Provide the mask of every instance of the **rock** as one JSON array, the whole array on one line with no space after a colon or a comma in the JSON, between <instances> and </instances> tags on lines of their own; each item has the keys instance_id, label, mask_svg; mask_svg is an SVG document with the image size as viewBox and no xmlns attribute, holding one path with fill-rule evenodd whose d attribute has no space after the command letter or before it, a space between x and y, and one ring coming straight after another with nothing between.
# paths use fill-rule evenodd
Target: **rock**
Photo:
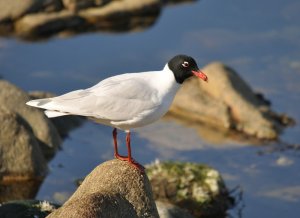
<instances>
[{"instance_id":1,"label":"rock","mask_svg":"<svg viewBox=\"0 0 300 218\"><path fill-rule=\"evenodd\" d=\"M63 5L61 1L62 0L44 0L40 10L41 11L49 13L50 12L58 11L62 10L63 6Z\"/></svg>"},{"instance_id":2,"label":"rock","mask_svg":"<svg viewBox=\"0 0 300 218\"><path fill-rule=\"evenodd\" d=\"M62 0L64 7L72 11L76 11L80 9L86 8L94 6L94 0Z\"/></svg>"},{"instance_id":3,"label":"rock","mask_svg":"<svg viewBox=\"0 0 300 218\"><path fill-rule=\"evenodd\" d=\"M191 120L225 129L231 128L232 123L231 118L229 115L229 108L223 103L212 98L201 90L198 83L197 78L191 78L186 81L176 95L168 113L169 116L174 116L180 119L186 119ZM211 83L210 78L209 79L209 83Z\"/></svg>"},{"instance_id":4,"label":"rock","mask_svg":"<svg viewBox=\"0 0 300 218\"><path fill-rule=\"evenodd\" d=\"M62 0L64 7L68 9L69 10L73 11L77 11L81 9L92 7L99 6L101 6L110 2L112 0Z\"/></svg>"},{"instance_id":5,"label":"rock","mask_svg":"<svg viewBox=\"0 0 300 218\"><path fill-rule=\"evenodd\" d=\"M30 100L30 98L27 93L26 93L12 84L4 80L0 80L0 105L4 105L7 110L18 114L24 121L27 125L31 127L33 133L36 138L45 158L49 160L55 154L61 143L61 139L56 129L46 116L39 109L28 106L25 103ZM4 128L3 123L0 123L2 129Z\"/></svg>"},{"instance_id":6,"label":"rock","mask_svg":"<svg viewBox=\"0 0 300 218\"><path fill-rule=\"evenodd\" d=\"M14 0L0 0L0 23L9 20L14 20L24 15L24 14L32 12L37 10L43 2L45 0L24 0L20 1Z\"/></svg>"},{"instance_id":7,"label":"rock","mask_svg":"<svg viewBox=\"0 0 300 218\"><path fill-rule=\"evenodd\" d=\"M161 5L160 1L156 0L146 0L142 1L138 0L124 0L120 1L113 1L106 5L102 7L86 9L79 12L79 15L85 19L88 22L90 30L95 30L108 31L112 32L133 31L143 29L148 27L154 24L161 10Z\"/></svg>"},{"instance_id":8,"label":"rock","mask_svg":"<svg viewBox=\"0 0 300 218\"><path fill-rule=\"evenodd\" d=\"M34 199L38 192L41 185L43 181L42 178L30 178L22 176L22 177L18 176L12 177L14 176L9 176L11 177L1 178L5 180L0 180L0 205L4 202L8 202L13 200ZM1 215L1 206L0 208L0 217L4 217L2 216Z\"/></svg>"},{"instance_id":9,"label":"rock","mask_svg":"<svg viewBox=\"0 0 300 218\"><path fill-rule=\"evenodd\" d=\"M158 210L159 216L161 218L192 218L195 216L193 216L185 210L182 209L172 204L166 202L156 201L156 205Z\"/></svg>"},{"instance_id":10,"label":"rock","mask_svg":"<svg viewBox=\"0 0 300 218\"><path fill-rule=\"evenodd\" d=\"M63 206L49 215L48 218L55 217L118 217L159 217L152 194L150 183L146 175L137 170L126 162L118 160L112 160L101 164L94 169L84 180L77 190Z\"/></svg>"},{"instance_id":11,"label":"rock","mask_svg":"<svg viewBox=\"0 0 300 218\"><path fill-rule=\"evenodd\" d=\"M39 13L31 14L27 15L16 21L15 26L15 31L18 36L29 40L36 40L40 38L46 38L63 31L67 32L78 31L82 31L86 29L86 23L84 19L78 16L72 12L65 10L61 10L63 11L48 13Z\"/></svg>"},{"instance_id":12,"label":"rock","mask_svg":"<svg viewBox=\"0 0 300 218\"><path fill-rule=\"evenodd\" d=\"M205 165L193 163L169 162L162 163L157 162L146 167L149 178L153 189L154 197L157 200L171 203L179 207L187 210L196 217L225 217L226 211L228 209L233 205L233 201L229 194L221 175L214 169Z\"/></svg>"},{"instance_id":13,"label":"rock","mask_svg":"<svg viewBox=\"0 0 300 218\"><path fill-rule=\"evenodd\" d=\"M262 97L254 93L251 88L234 70L223 64L218 62L214 62L206 66L203 70L208 76L209 82L205 84L194 78L186 82L178 93L170 109L169 115L204 123L222 129L229 129L236 130L250 136L256 137L260 139L265 139L272 140L277 139L280 132L287 123L292 124L293 122L291 118L287 119L285 115L280 115L274 112L270 109L269 102Z\"/></svg>"},{"instance_id":14,"label":"rock","mask_svg":"<svg viewBox=\"0 0 300 218\"><path fill-rule=\"evenodd\" d=\"M25 120L15 112L9 110L2 106L0 108L0 122L1 126L0 131L0 181L15 180L26 180L31 179L42 178L46 175L47 169L47 163L40 148L39 144L34 135L31 128Z\"/></svg>"},{"instance_id":15,"label":"rock","mask_svg":"<svg viewBox=\"0 0 300 218\"><path fill-rule=\"evenodd\" d=\"M13 0L0 0L0 35L7 36L16 36L26 40L34 41L46 39L52 36L56 35L64 37L84 32L98 31L113 32L138 31L152 26L156 21L163 7L169 4L176 4L184 2L190 2L196 0L142 0L144 1L136 0L24 0L20 2Z\"/></svg>"},{"instance_id":16,"label":"rock","mask_svg":"<svg viewBox=\"0 0 300 218\"><path fill-rule=\"evenodd\" d=\"M26 14L15 22L15 27L13 30L17 36L27 40L35 40L47 38L53 35L58 34L62 36L70 35L87 31L103 31L116 32L143 29L153 24L158 16L161 8L161 4L159 0L146 0L142 1L138 0L124 0L120 1L98 0L90 0L86 1L78 0L64 0L64 4L67 9L58 11L52 10L53 12L44 13L43 9L37 13ZM0 25L0 32L3 34L7 34L4 30L9 30L9 26L5 25Z\"/></svg>"},{"instance_id":17,"label":"rock","mask_svg":"<svg viewBox=\"0 0 300 218\"><path fill-rule=\"evenodd\" d=\"M153 24L160 11L160 4L158 0L148 0L144 1L136 0L124 0L120 1L113 1L102 7L95 7L81 10L75 13L71 10L63 10L58 12L48 13L40 13L30 14L23 17L16 22L15 27L16 34L24 39L33 40L50 37L55 34L67 35L85 31L95 31L99 30L104 31L125 31L143 28Z\"/></svg>"},{"instance_id":18,"label":"rock","mask_svg":"<svg viewBox=\"0 0 300 218\"><path fill-rule=\"evenodd\" d=\"M63 116L61 117L52 118L49 120L53 123L57 130L60 136L63 138L67 137L70 131L81 126L86 120L84 117L78 116ZM40 91L33 91L28 93L31 99L46 98L54 97L55 95L52 93Z\"/></svg>"},{"instance_id":19,"label":"rock","mask_svg":"<svg viewBox=\"0 0 300 218\"><path fill-rule=\"evenodd\" d=\"M46 201L32 200L24 200L22 201L16 201L5 203L0 205L0 217L5 218L22 218L27 217L42 218L47 216L47 215L58 207L59 206Z\"/></svg>"}]
</instances>

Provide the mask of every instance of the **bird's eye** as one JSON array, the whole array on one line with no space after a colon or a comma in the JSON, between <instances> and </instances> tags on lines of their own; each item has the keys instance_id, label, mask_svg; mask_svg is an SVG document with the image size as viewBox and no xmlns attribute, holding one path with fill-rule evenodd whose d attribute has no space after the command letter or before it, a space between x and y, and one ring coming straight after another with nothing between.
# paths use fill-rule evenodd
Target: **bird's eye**
<instances>
[{"instance_id":1,"label":"bird's eye","mask_svg":"<svg viewBox=\"0 0 300 218\"><path fill-rule=\"evenodd\" d=\"M184 61L182 65L182 66L186 68L187 66L188 68L189 64L187 61Z\"/></svg>"}]
</instances>

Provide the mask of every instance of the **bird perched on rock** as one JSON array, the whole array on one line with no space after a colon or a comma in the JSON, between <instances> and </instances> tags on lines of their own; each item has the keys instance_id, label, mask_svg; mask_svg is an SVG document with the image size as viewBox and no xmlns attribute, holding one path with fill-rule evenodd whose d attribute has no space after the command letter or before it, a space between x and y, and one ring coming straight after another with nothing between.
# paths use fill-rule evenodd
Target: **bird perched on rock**
<instances>
[{"instance_id":1,"label":"bird perched on rock","mask_svg":"<svg viewBox=\"0 0 300 218\"><path fill-rule=\"evenodd\" d=\"M114 155L118 159L127 161L134 166L140 169L144 169L141 165L133 159L131 153L130 134L130 130L147 125L161 118L168 110L181 84L187 79L193 76L198 77L207 82L207 76L199 70L196 62L192 57L184 55L177 55L168 62L162 70L134 73L128 73L114 76L103 80L90 88L73 91L57 97L33 100L26 103L31 106L46 109L45 113L49 118L70 115L77 115L89 117L99 123L113 127ZM127 156L122 156L118 153L117 136L117 129L123 130L127 133L126 138L126 143L128 154Z\"/></svg>"}]
</instances>

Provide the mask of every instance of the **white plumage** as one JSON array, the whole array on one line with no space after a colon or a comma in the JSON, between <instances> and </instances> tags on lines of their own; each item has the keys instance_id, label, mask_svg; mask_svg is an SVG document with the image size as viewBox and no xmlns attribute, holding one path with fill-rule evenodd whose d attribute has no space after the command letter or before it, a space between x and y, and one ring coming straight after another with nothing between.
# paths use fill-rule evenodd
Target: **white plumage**
<instances>
[{"instance_id":1,"label":"white plumage","mask_svg":"<svg viewBox=\"0 0 300 218\"><path fill-rule=\"evenodd\" d=\"M143 126L153 122L158 119L166 113L180 85L175 80L173 73L166 64L162 71L154 71L139 73L131 73L118 75L105 79L94 86L87 89L73 91L57 97L33 100L26 103L28 105L41 108L46 109L45 114L49 117L54 117L68 115L78 115L90 117L98 122L124 130L128 130L134 128Z\"/></svg>"}]
</instances>

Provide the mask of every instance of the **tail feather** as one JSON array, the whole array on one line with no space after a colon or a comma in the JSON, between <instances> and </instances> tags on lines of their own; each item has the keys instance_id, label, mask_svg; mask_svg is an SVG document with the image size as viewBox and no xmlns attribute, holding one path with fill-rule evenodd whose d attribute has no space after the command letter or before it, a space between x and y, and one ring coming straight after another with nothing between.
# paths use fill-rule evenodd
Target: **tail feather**
<instances>
[{"instance_id":1,"label":"tail feather","mask_svg":"<svg viewBox=\"0 0 300 218\"><path fill-rule=\"evenodd\" d=\"M62 116L68 115L70 114L63 112L59 112L61 111L57 110L57 105L56 107L51 104L52 100L53 99L47 98L43 99L39 99L33 100L26 102L27 105L40 108L47 109L44 112L47 117L50 118Z\"/></svg>"},{"instance_id":2,"label":"tail feather","mask_svg":"<svg viewBox=\"0 0 300 218\"><path fill-rule=\"evenodd\" d=\"M70 114L62 112L56 111L47 110L43 112L45 113L45 115L49 118L57 117L69 115Z\"/></svg>"}]
</instances>

